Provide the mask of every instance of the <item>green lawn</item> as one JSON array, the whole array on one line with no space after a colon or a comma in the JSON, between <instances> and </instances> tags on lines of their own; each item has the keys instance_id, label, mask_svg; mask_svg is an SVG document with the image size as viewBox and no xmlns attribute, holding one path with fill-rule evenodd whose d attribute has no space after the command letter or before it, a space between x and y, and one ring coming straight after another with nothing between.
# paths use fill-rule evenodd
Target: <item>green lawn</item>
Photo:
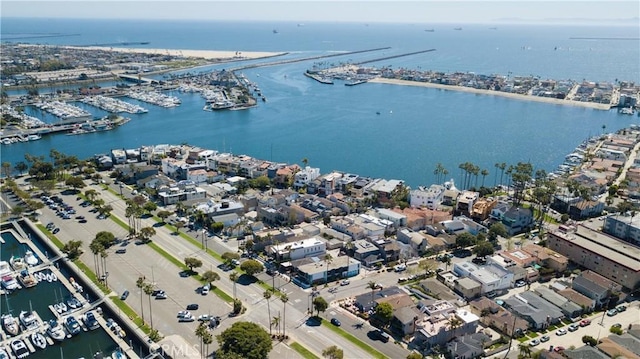
<instances>
[{"instance_id":1,"label":"green lawn","mask_svg":"<svg viewBox=\"0 0 640 359\"><path fill-rule=\"evenodd\" d=\"M291 342L290 347L300 354L301 354L303 358L308 359L321 359L315 355L308 350L297 342Z\"/></svg>"},{"instance_id":2,"label":"green lawn","mask_svg":"<svg viewBox=\"0 0 640 359\"><path fill-rule=\"evenodd\" d=\"M323 319L322 320L322 325L323 325L346 339L365 351L370 354L372 358L383 359L388 358L383 354L368 345L349 333L339 327L336 326Z\"/></svg>"},{"instance_id":3,"label":"green lawn","mask_svg":"<svg viewBox=\"0 0 640 359\"><path fill-rule=\"evenodd\" d=\"M102 282L99 281L95 273L85 264L81 261L77 259L76 260L72 262L98 287L99 287L101 291L105 294L107 294L111 293L111 290L105 286Z\"/></svg>"},{"instance_id":4,"label":"green lawn","mask_svg":"<svg viewBox=\"0 0 640 359\"><path fill-rule=\"evenodd\" d=\"M138 316L134 310L132 309L123 301L117 296L111 296L110 298L117 307L142 330L145 334L149 335L150 331L151 331L150 327L143 323L142 319Z\"/></svg>"},{"instance_id":5,"label":"green lawn","mask_svg":"<svg viewBox=\"0 0 640 359\"><path fill-rule=\"evenodd\" d=\"M61 250L64 246L64 244L59 240L51 233L46 228L46 227L41 224L36 224L36 225L41 231L41 232L45 234L49 240L51 240L54 245L59 249Z\"/></svg>"}]
</instances>

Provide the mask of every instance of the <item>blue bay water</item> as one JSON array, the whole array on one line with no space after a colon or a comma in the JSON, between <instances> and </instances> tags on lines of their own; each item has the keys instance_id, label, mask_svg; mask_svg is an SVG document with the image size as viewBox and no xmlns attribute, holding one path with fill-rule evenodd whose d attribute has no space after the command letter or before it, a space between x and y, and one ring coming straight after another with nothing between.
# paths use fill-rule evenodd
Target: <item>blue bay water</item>
<instances>
[{"instance_id":1,"label":"blue bay water","mask_svg":"<svg viewBox=\"0 0 640 359\"><path fill-rule=\"evenodd\" d=\"M553 170L573 148L588 137L602 133L602 125L608 133L638 122L638 117L577 107L554 105L434 89L369 83L352 87L322 85L303 76L304 71L314 65L311 61L243 71L249 79L258 84L268 101L248 111L202 112L204 101L196 94L173 93L184 101L180 107L168 109L142 104L150 110L148 114L131 116L133 121L113 131L77 136L47 136L36 142L2 146L2 161L19 162L27 152L47 156L51 147L83 158L117 148L160 143L185 143L277 161L301 163L302 158L308 158L310 165L320 167L322 172L337 170L375 177L403 179L413 187L434 182L433 170L439 161L448 169L451 177L459 178L458 164L470 161L490 171L485 183L493 184L495 162L529 161L539 168ZM449 25L425 26L414 24L347 24L311 23L299 27L291 23L110 21L2 19L3 41L18 33L40 32L81 34L77 36L20 40L38 43L63 44L89 44L128 41L150 41L149 48L203 49L241 51L289 51L289 58L390 46L389 50L325 59L326 63L360 61L433 48L434 52L375 62L370 65L448 71L469 71L488 74L536 75L545 78L604 81L625 80L640 82L640 48L637 41L573 40L569 37L637 37L637 27L499 26L496 31L480 25L463 26L463 31L454 31ZM88 107L95 116L104 115L101 111ZM229 68L236 64L224 64L210 68ZM424 32L432 26L435 32Z\"/></svg>"}]
</instances>

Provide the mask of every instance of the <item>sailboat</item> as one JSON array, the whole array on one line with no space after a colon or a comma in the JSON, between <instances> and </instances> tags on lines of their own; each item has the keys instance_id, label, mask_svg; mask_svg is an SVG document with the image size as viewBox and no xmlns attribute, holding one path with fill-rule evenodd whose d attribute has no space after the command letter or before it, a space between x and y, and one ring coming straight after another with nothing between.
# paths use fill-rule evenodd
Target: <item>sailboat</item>
<instances>
[{"instance_id":1,"label":"sailboat","mask_svg":"<svg viewBox=\"0 0 640 359\"><path fill-rule=\"evenodd\" d=\"M5 293L5 297L7 306L7 314L3 314L1 318L3 328L5 332L10 335L15 336L19 333L20 328L18 322L15 317L11 316L11 311L9 307L8 298Z\"/></svg>"}]
</instances>

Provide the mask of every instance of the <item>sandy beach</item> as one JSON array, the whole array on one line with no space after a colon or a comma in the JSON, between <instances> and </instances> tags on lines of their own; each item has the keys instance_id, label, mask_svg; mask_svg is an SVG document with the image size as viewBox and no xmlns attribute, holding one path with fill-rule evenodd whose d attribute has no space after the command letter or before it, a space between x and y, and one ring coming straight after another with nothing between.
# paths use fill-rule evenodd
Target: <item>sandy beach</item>
<instances>
[{"instance_id":1,"label":"sandy beach","mask_svg":"<svg viewBox=\"0 0 640 359\"><path fill-rule=\"evenodd\" d=\"M500 96L518 100L542 102L552 104L578 106L602 110L610 110L610 105L604 104L566 100L544 97L523 95L504 92L478 89L461 86L455 86L413 81L395 79L381 78L376 78L368 81L370 82L399 85L424 87L478 94Z\"/></svg>"},{"instance_id":2,"label":"sandy beach","mask_svg":"<svg viewBox=\"0 0 640 359\"><path fill-rule=\"evenodd\" d=\"M71 48L95 50L112 51L130 53L153 54L161 54L175 56L179 56L199 58L203 58L208 60L223 59L253 59L277 56L285 53L267 52L223 51L211 50L198 50L176 49L128 48L91 46L85 47L81 47L67 46L67 48Z\"/></svg>"}]
</instances>

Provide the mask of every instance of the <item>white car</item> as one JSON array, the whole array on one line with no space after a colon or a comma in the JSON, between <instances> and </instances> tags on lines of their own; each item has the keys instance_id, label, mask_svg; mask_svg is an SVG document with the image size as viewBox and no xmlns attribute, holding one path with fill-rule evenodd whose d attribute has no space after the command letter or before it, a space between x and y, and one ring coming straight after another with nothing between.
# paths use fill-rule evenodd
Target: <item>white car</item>
<instances>
[{"instance_id":1,"label":"white car","mask_svg":"<svg viewBox=\"0 0 640 359\"><path fill-rule=\"evenodd\" d=\"M177 317L179 318L187 316L191 316L191 313L189 311L185 310L182 310L178 312Z\"/></svg>"},{"instance_id":2,"label":"white car","mask_svg":"<svg viewBox=\"0 0 640 359\"><path fill-rule=\"evenodd\" d=\"M522 287L526 285L526 282L519 280L521 281L517 281L515 284L515 287L520 288L518 287Z\"/></svg>"},{"instance_id":3,"label":"white car","mask_svg":"<svg viewBox=\"0 0 640 359\"><path fill-rule=\"evenodd\" d=\"M567 334L567 330L562 328L558 330L557 329L556 334L557 336L561 336Z\"/></svg>"},{"instance_id":4,"label":"white car","mask_svg":"<svg viewBox=\"0 0 640 359\"><path fill-rule=\"evenodd\" d=\"M190 315L183 316L179 318L178 319L179 322L191 322L195 321L195 317L194 319L193 315L189 314Z\"/></svg>"},{"instance_id":5,"label":"white car","mask_svg":"<svg viewBox=\"0 0 640 359\"><path fill-rule=\"evenodd\" d=\"M209 292L209 286L203 286L201 290L201 294L203 295L207 295Z\"/></svg>"},{"instance_id":6,"label":"white car","mask_svg":"<svg viewBox=\"0 0 640 359\"><path fill-rule=\"evenodd\" d=\"M348 279L344 279L341 283L340 282L341 286L345 286L350 284L350 281Z\"/></svg>"}]
</instances>

